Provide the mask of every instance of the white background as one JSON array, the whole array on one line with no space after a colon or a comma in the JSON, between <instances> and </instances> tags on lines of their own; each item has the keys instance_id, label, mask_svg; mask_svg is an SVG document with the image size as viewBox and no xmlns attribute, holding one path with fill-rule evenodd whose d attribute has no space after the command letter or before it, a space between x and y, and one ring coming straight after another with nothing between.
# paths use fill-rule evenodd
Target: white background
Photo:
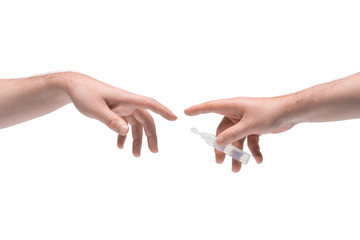
<instances>
[{"instance_id":1,"label":"white background","mask_svg":"<svg viewBox=\"0 0 360 240\"><path fill-rule=\"evenodd\" d=\"M169 122L155 115L159 139L159 154L152 154L144 147L141 158L134 158L131 153L131 143L127 142L123 151L116 148L116 134L100 123L82 116L71 104L47 116L5 129L0 130L0 239L310 239L360 239L359 150L359 120L318 124L302 124L283 134L262 136L260 141L265 163L257 165L253 159L237 174L231 173L230 158L221 165L215 163L212 149L188 130L194 126L206 132L214 132L221 117L213 114L187 118L182 109L207 100L240 96L274 96L297 91L310 86L350 75L359 71L360 43L360 16L357 1L213 1L186 0L178 1L12 1L0 1L0 78L24 77L48 72L69 70L85 73L105 82L133 92L156 98L179 115L177 122Z\"/></svg>"}]
</instances>

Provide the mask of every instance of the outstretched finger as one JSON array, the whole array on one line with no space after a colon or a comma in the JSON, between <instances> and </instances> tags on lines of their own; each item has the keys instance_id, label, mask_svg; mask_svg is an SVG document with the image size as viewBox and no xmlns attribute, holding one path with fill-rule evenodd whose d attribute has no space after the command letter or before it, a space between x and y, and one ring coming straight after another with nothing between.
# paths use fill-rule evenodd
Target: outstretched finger
<instances>
[{"instance_id":1,"label":"outstretched finger","mask_svg":"<svg viewBox=\"0 0 360 240\"><path fill-rule=\"evenodd\" d=\"M217 136L223 132L226 129L234 125L231 120L226 117L223 117L223 118L218 126L217 130L216 131L216 136ZM226 154L216 149L214 149L215 153L215 157L216 161L218 164L222 164L224 162Z\"/></svg>"},{"instance_id":2,"label":"outstretched finger","mask_svg":"<svg viewBox=\"0 0 360 240\"><path fill-rule=\"evenodd\" d=\"M131 94L128 99L131 104L133 104L139 108L148 109L160 115L166 119L172 121L176 120L177 118L175 114L166 107L157 101L155 99L140 95L132 94Z\"/></svg>"},{"instance_id":3,"label":"outstretched finger","mask_svg":"<svg viewBox=\"0 0 360 240\"><path fill-rule=\"evenodd\" d=\"M133 154L135 157L139 157L141 152L142 143L143 131L141 123L140 123L132 116L130 116L126 118L127 120L130 124L132 128L133 146Z\"/></svg>"},{"instance_id":4,"label":"outstretched finger","mask_svg":"<svg viewBox=\"0 0 360 240\"><path fill-rule=\"evenodd\" d=\"M123 136L119 134L118 136L117 143L118 148L123 149L124 147L124 145L126 138L127 135Z\"/></svg>"},{"instance_id":5,"label":"outstretched finger","mask_svg":"<svg viewBox=\"0 0 360 240\"><path fill-rule=\"evenodd\" d=\"M242 164L239 160L232 158L232 171L236 173L239 172L242 166ZM242 138L237 141L231 144L234 146L242 150L243 150L245 138Z\"/></svg>"},{"instance_id":6,"label":"outstretched finger","mask_svg":"<svg viewBox=\"0 0 360 240\"><path fill-rule=\"evenodd\" d=\"M230 101L226 99L222 99L224 100L215 100L192 106L184 110L184 113L189 116L193 116L201 114L210 113L216 113L224 115L231 110L231 105L232 105Z\"/></svg>"},{"instance_id":7,"label":"outstretched finger","mask_svg":"<svg viewBox=\"0 0 360 240\"><path fill-rule=\"evenodd\" d=\"M242 166L242 163L240 161L233 158L232 159L232 171L235 173L239 172Z\"/></svg>"},{"instance_id":8,"label":"outstretched finger","mask_svg":"<svg viewBox=\"0 0 360 240\"><path fill-rule=\"evenodd\" d=\"M247 142L250 152L251 150L252 155L255 159L258 164L262 163L263 159L262 152L261 154L259 143L259 135L249 135L247 138Z\"/></svg>"},{"instance_id":9,"label":"outstretched finger","mask_svg":"<svg viewBox=\"0 0 360 240\"><path fill-rule=\"evenodd\" d=\"M157 139L156 129L154 121L152 117L148 111L144 110L136 110L134 113L134 115L135 119L143 125L145 134L146 134L148 142L148 146L151 152L155 153L158 152Z\"/></svg>"}]
</instances>

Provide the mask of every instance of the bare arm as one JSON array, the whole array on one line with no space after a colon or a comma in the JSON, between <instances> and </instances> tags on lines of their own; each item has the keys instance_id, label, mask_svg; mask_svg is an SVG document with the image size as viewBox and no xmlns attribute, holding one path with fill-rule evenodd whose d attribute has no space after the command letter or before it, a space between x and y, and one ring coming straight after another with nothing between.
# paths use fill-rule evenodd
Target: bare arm
<instances>
[{"instance_id":1,"label":"bare arm","mask_svg":"<svg viewBox=\"0 0 360 240\"><path fill-rule=\"evenodd\" d=\"M270 98L246 98L242 97L229 99L217 100L193 106L185 110L186 114L191 116L213 112L224 115L223 119L219 125L217 131L217 142L221 145L226 145L230 143L241 148L242 148L246 137L249 148L257 162L261 163L263 159L259 145L259 135L267 133L278 133L288 130L297 124L304 122L314 122L335 121L356 118L360 118L360 73L348 77L309 88L299 92L282 96ZM219 151L215 150L216 159L218 163L224 162L225 155ZM241 163L233 159L233 171L238 172L241 167Z\"/></svg>"},{"instance_id":2,"label":"bare arm","mask_svg":"<svg viewBox=\"0 0 360 240\"><path fill-rule=\"evenodd\" d=\"M57 109L71 102L70 98L66 93L61 86L61 82L54 78L54 75L49 74L49 75L36 76L28 78L12 79L0 79L0 128L4 128L44 115Z\"/></svg>"},{"instance_id":3,"label":"bare arm","mask_svg":"<svg viewBox=\"0 0 360 240\"><path fill-rule=\"evenodd\" d=\"M289 103L289 117L294 123L309 122L315 122L336 121L348 119L360 118L360 73L357 73L348 77L312 87L296 93L284 96Z\"/></svg>"},{"instance_id":4,"label":"bare arm","mask_svg":"<svg viewBox=\"0 0 360 240\"><path fill-rule=\"evenodd\" d=\"M118 134L118 147L122 148L129 129L128 124L132 125L133 147L133 154L139 157L142 143L143 130L147 136L149 148L152 152L157 152L157 139L154 121L147 109L159 114L169 120L175 120L176 116L168 109L154 99L131 93L122 89L111 86L83 74L70 72L64 72L19 79L6 79L0 80L0 128L4 128L10 126L47 114L69 103L73 103L80 112L88 117L96 119L102 122Z\"/></svg>"}]
</instances>

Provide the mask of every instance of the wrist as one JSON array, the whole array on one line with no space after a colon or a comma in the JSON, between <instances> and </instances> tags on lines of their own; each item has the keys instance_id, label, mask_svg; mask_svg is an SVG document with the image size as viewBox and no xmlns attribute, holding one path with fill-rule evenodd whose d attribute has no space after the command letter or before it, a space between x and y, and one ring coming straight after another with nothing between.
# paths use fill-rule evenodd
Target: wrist
<instances>
[{"instance_id":1,"label":"wrist","mask_svg":"<svg viewBox=\"0 0 360 240\"><path fill-rule=\"evenodd\" d=\"M299 123L308 122L308 115L310 108L313 104L312 105L311 101L307 95L307 91L301 91L299 92L298 92L282 96L280 96L284 111L282 112L284 113L282 117L288 122L293 124L294 125L298 124Z\"/></svg>"},{"instance_id":2,"label":"wrist","mask_svg":"<svg viewBox=\"0 0 360 240\"><path fill-rule=\"evenodd\" d=\"M59 98L65 103L67 104L72 102L70 96L69 92L70 94L71 87L73 84L72 82L76 73L68 72L60 72L56 73L53 73L44 75L44 81L48 89L48 91L53 93L55 92L57 93L52 95L57 97Z\"/></svg>"}]
</instances>

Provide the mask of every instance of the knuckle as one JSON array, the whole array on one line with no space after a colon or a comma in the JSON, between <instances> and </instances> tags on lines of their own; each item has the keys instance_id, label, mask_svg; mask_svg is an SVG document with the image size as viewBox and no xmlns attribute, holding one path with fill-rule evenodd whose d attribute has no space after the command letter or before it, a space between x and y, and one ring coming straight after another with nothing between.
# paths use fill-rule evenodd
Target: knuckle
<instances>
[{"instance_id":1,"label":"knuckle","mask_svg":"<svg viewBox=\"0 0 360 240\"><path fill-rule=\"evenodd\" d=\"M144 117L143 110L139 109L137 109L133 112L134 118L135 116L136 121L141 122L139 123L144 124Z\"/></svg>"},{"instance_id":2,"label":"knuckle","mask_svg":"<svg viewBox=\"0 0 360 240\"><path fill-rule=\"evenodd\" d=\"M139 117L138 121L143 124L147 124L154 125L154 120L152 116L145 110L141 111L140 111L137 113Z\"/></svg>"}]
</instances>

